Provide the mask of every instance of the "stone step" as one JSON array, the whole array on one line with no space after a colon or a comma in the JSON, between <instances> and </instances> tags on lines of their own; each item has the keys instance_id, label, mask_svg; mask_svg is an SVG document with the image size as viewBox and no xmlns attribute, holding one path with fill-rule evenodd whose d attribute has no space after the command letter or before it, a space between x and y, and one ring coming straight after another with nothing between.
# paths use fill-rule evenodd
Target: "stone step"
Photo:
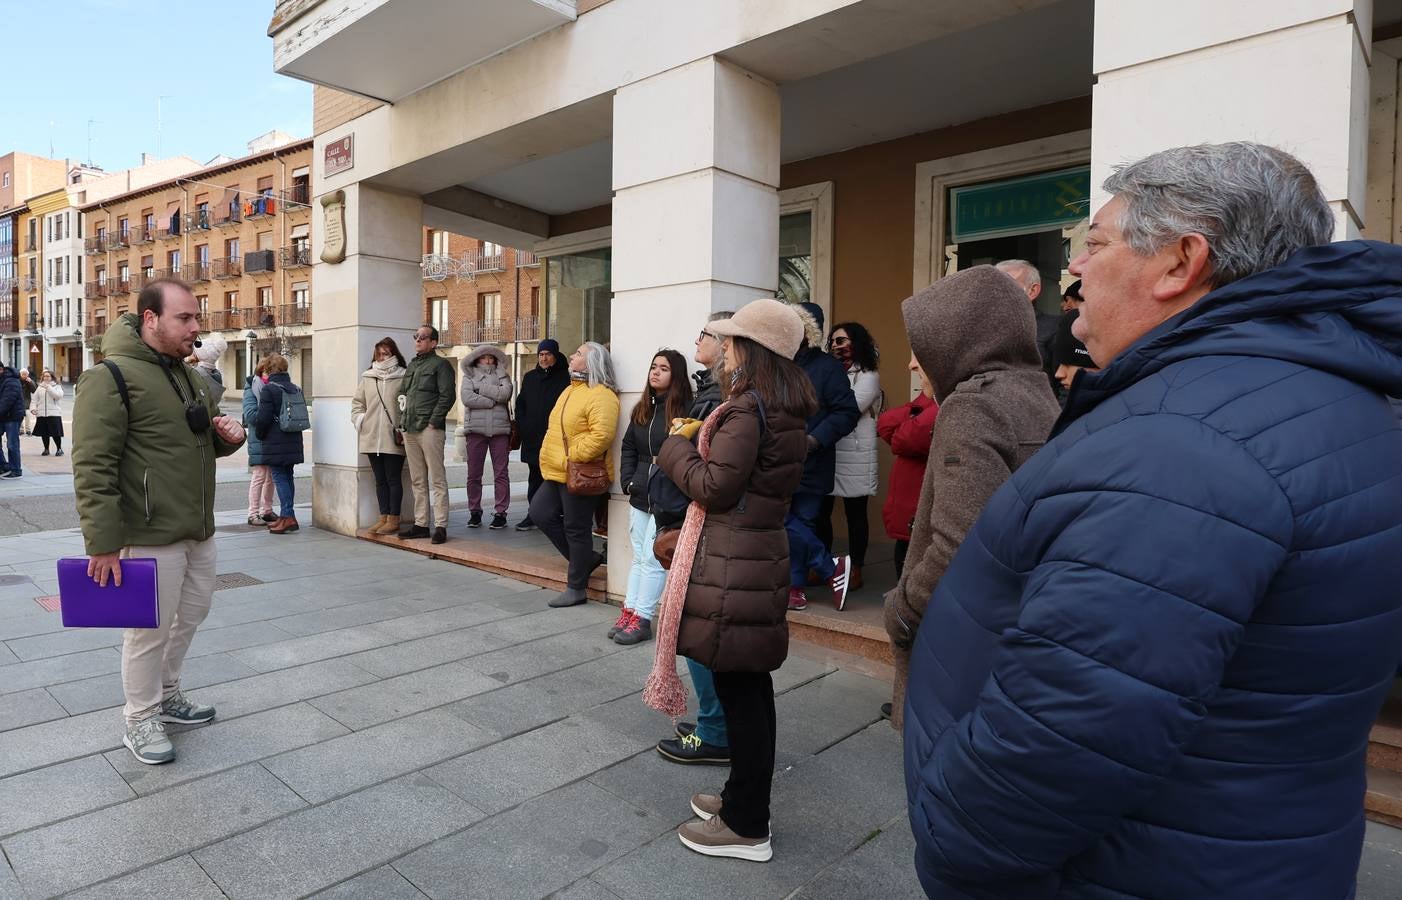
<instances>
[{"instance_id":1,"label":"stone step","mask_svg":"<svg viewBox=\"0 0 1402 900\"><path fill-rule=\"evenodd\" d=\"M1397 827L1402 827L1402 774L1374 767L1370 765L1367 770L1367 788L1365 796L1365 812L1369 819Z\"/></svg>"},{"instance_id":2,"label":"stone step","mask_svg":"<svg viewBox=\"0 0 1402 900\"><path fill-rule=\"evenodd\" d=\"M1368 752L1368 764L1381 770L1402 773L1402 700L1389 699L1384 705L1370 733Z\"/></svg>"}]
</instances>

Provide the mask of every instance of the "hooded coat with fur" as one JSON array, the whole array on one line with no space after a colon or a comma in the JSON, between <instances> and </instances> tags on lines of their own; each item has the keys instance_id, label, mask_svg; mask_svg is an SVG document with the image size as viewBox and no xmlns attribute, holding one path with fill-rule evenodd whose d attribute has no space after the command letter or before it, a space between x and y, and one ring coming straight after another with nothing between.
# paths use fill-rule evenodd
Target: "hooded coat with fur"
<instances>
[{"instance_id":1,"label":"hooded coat with fur","mask_svg":"<svg viewBox=\"0 0 1402 900\"><path fill-rule=\"evenodd\" d=\"M461 378L458 384L463 410L459 433L490 437L509 434L511 421L509 405L514 389L509 373L503 365L504 351L494 346L487 345L476 348L463 358L460 364ZM478 366L477 362L488 355L498 362L489 366Z\"/></svg>"},{"instance_id":2,"label":"hooded coat with fur","mask_svg":"<svg viewBox=\"0 0 1402 900\"><path fill-rule=\"evenodd\" d=\"M893 702L893 724L900 726L908 652L932 592L991 495L1044 444L1060 410L1042 369L1033 310L1016 281L991 266L979 266L941 279L904 302L902 309L914 353L933 385L939 409L904 568L899 583L886 599L886 624L895 646L896 675Z\"/></svg>"}]
</instances>

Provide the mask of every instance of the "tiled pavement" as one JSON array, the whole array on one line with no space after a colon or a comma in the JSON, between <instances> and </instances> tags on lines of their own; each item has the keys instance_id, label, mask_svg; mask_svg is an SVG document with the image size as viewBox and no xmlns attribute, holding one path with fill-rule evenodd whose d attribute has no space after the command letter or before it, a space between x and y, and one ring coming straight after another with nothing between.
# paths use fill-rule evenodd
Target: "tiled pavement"
<instances>
[{"instance_id":1,"label":"tiled pavement","mask_svg":"<svg viewBox=\"0 0 1402 900\"><path fill-rule=\"evenodd\" d=\"M801 644L776 676L779 743L774 795L775 858L766 865L703 858L686 851L674 837L693 791L718 788L725 770L671 765L650 749L669 724L639 701L654 645L620 648L602 634L615 612L598 604L550 611L548 593L523 583L310 529L285 539L234 527L220 537L220 573L245 572L265 583L220 591L186 667L186 684L220 713L209 727L171 730L180 758L166 767L141 767L120 747L117 631L63 631L33 597L54 591L53 559L82 552L76 532L58 532L0 540L0 900L61 895L86 898L272 898L565 897L580 900L681 895L692 899L920 897L911 866L913 842L905 820L899 739L875 714L887 684ZM1402 897L1402 832L1371 825L1360 876L1360 899Z\"/></svg>"},{"instance_id":2,"label":"tiled pavement","mask_svg":"<svg viewBox=\"0 0 1402 900\"><path fill-rule=\"evenodd\" d=\"M679 891L696 898L921 896L910 865L912 841L904 818L899 739L875 714L887 686L813 648L799 647L776 677L780 738L775 793L775 859L767 865L705 859L688 852L674 837L693 791L718 789L725 769L670 765L651 750L670 724L639 700L654 645L622 648L603 636L616 611L598 604L551 611L546 590L458 566L305 528L287 539L233 528L219 537L221 573L242 572L265 583L216 592L214 609L191 649L185 684L220 713L209 727L170 730L180 758L170 766L142 767L120 745L119 631L65 630L33 598L54 591L54 558L82 553L76 532L55 532L0 540L0 897L301 897L652 897Z\"/></svg>"}]
</instances>

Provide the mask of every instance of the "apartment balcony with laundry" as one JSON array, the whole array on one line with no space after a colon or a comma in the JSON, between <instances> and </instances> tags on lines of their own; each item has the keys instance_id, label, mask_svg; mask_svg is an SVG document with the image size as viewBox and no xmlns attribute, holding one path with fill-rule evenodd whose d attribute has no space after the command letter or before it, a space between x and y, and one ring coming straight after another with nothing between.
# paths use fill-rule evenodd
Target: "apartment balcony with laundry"
<instances>
[{"instance_id":1,"label":"apartment balcony with laundry","mask_svg":"<svg viewBox=\"0 0 1402 900\"><path fill-rule=\"evenodd\" d=\"M245 198L241 205L241 212L244 220L259 219L276 215L279 207L279 200L270 192L253 197Z\"/></svg>"},{"instance_id":2,"label":"apartment balcony with laundry","mask_svg":"<svg viewBox=\"0 0 1402 900\"><path fill-rule=\"evenodd\" d=\"M207 206L188 213L185 217L185 226L187 231L198 231L209 230L212 226L211 215Z\"/></svg>"}]
</instances>

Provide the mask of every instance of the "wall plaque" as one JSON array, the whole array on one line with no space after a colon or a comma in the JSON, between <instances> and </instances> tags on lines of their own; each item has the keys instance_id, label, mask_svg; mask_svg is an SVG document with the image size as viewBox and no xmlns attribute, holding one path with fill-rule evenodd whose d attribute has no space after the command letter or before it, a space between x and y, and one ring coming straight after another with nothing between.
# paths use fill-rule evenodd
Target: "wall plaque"
<instances>
[{"instance_id":1,"label":"wall plaque","mask_svg":"<svg viewBox=\"0 0 1402 900\"><path fill-rule=\"evenodd\" d=\"M320 201L323 208L323 249L319 258L324 262L334 264L344 260L346 253L345 207L345 191L338 190L321 196Z\"/></svg>"}]
</instances>

